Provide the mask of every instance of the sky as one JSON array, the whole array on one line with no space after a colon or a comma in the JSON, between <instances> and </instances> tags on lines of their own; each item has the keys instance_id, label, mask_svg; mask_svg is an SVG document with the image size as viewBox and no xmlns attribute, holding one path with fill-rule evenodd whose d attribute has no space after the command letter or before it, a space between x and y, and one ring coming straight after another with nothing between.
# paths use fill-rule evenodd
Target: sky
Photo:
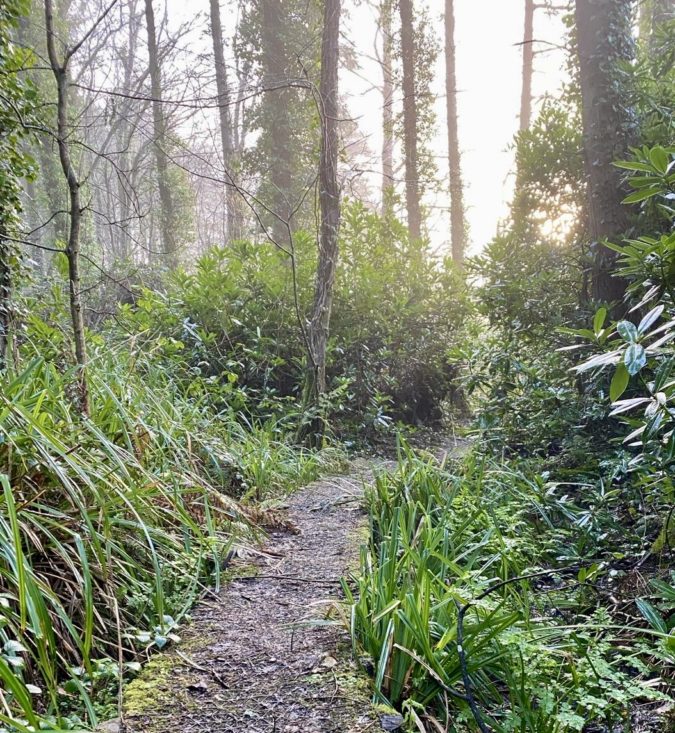
<instances>
[{"instance_id":1,"label":"sky","mask_svg":"<svg viewBox=\"0 0 675 733\"><path fill-rule=\"evenodd\" d=\"M524 0L455 0L459 131L465 189L465 202L470 233L470 252L478 252L495 234L498 224L507 214L513 180L513 138L518 128L521 76L521 43L523 32ZM363 0L344 0L342 34L354 44L361 67L354 73L343 68L340 80L341 92L347 103L350 116L358 121L361 135L372 155L368 169L380 168L382 98L377 86L381 83L381 71L372 58L376 23L373 9ZM548 42L536 46L533 88L535 100L559 90L563 79L564 54L552 45L564 43L564 31L561 21L539 10L535 17L535 38ZM445 127L445 79L443 52L439 55L433 92L437 95L437 134L432 142L441 180L447 180L447 141ZM448 196L443 192L425 201L430 213L428 225L432 244L441 252L449 243ZM208 13L208 0L167 0L171 25ZM429 8L433 26L442 42L444 0L415 0ZM233 23L236 0L220 0L224 24ZM370 177L374 195L381 180L374 172ZM204 35L193 40L198 45L204 42Z\"/></svg>"},{"instance_id":2,"label":"sky","mask_svg":"<svg viewBox=\"0 0 675 733\"><path fill-rule=\"evenodd\" d=\"M495 234L499 221L506 216L511 195L514 157L512 143L519 121L522 56L520 42L523 36L524 0L455 0L459 132L465 190L465 202L470 232L470 251L479 251ZM381 147L381 96L377 90L368 91L370 84L362 79L378 79L378 67L364 57L373 51L374 12L365 5L349 8L342 30L364 53L358 75L343 71L342 92L349 94L349 110L358 119L364 134L369 134L373 151ZM533 91L535 99L559 89L563 80L564 54L550 45L539 44L536 50L549 49L546 53L536 53ZM444 59L441 52L438 62L434 92L438 95L437 118L438 133L433 143L440 176L447 180L447 141L445 127L445 76ZM446 195L442 194L426 201L430 208L429 228L432 242L440 248L448 245L449 231ZM534 37L557 45L564 43L564 29L560 20L537 10ZM444 31L443 18L444 0L426 0L440 38Z\"/></svg>"}]
</instances>

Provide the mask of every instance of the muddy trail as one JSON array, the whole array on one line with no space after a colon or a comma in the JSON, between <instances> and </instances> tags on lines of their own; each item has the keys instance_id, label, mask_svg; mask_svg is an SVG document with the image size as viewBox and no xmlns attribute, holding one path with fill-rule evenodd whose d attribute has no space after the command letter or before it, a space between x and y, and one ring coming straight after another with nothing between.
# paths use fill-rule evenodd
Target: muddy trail
<instances>
[{"instance_id":1,"label":"muddy trail","mask_svg":"<svg viewBox=\"0 0 675 733\"><path fill-rule=\"evenodd\" d=\"M374 462L361 460L352 465L351 475L318 481L293 495L288 502L288 528L270 533L264 554L252 563L234 565L233 579L220 593L199 604L177 648L152 658L140 676L126 688L124 730L128 733L320 733L381 730L382 721L371 707L368 682L350 659L349 638L331 610L339 593L341 576L356 564L367 521L361 503L364 484L371 480Z\"/></svg>"}]
</instances>

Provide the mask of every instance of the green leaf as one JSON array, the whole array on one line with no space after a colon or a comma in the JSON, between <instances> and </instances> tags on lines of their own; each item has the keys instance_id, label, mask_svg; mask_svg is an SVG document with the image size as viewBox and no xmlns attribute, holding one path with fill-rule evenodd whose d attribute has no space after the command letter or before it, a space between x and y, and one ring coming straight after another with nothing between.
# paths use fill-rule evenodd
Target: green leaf
<instances>
[{"instance_id":1,"label":"green leaf","mask_svg":"<svg viewBox=\"0 0 675 733\"><path fill-rule=\"evenodd\" d=\"M621 363L617 367L612 379L610 386L610 398L611 402L614 402L620 398L625 391L629 383L630 376L625 364Z\"/></svg>"},{"instance_id":2,"label":"green leaf","mask_svg":"<svg viewBox=\"0 0 675 733\"><path fill-rule=\"evenodd\" d=\"M619 334L626 342L631 343L637 342L638 332L635 326L632 322L625 320L621 320L617 325L617 330Z\"/></svg>"},{"instance_id":3,"label":"green leaf","mask_svg":"<svg viewBox=\"0 0 675 733\"><path fill-rule=\"evenodd\" d=\"M669 161L669 157L664 148L657 146L650 151L649 157L652 164L659 173L664 174L667 172Z\"/></svg>"},{"instance_id":4,"label":"green leaf","mask_svg":"<svg viewBox=\"0 0 675 733\"><path fill-rule=\"evenodd\" d=\"M598 310L595 315L593 325L593 329L596 335L600 332L604 325L607 315L607 309L603 307Z\"/></svg>"},{"instance_id":5,"label":"green leaf","mask_svg":"<svg viewBox=\"0 0 675 733\"><path fill-rule=\"evenodd\" d=\"M636 604L640 612L649 623L652 628L667 635L668 631L665 621L653 605L646 600L641 598L636 600Z\"/></svg>"},{"instance_id":6,"label":"green leaf","mask_svg":"<svg viewBox=\"0 0 675 733\"><path fill-rule=\"evenodd\" d=\"M656 196L660 191L660 187L652 187L644 189L638 190L630 194L623 199L622 203L625 204L637 203Z\"/></svg>"},{"instance_id":7,"label":"green leaf","mask_svg":"<svg viewBox=\"0 0 675 733\"><path fill-rule=\"evenodd\" d=\"M624 363L630 375L633 376L640 372L642 368L646 365L647 361L646 353L644 347L639 344L633 343L628 346L624 356Z\"/></svg>"},{"instance_id":8,"label":"green leaf","mask_svg":"<svg viewBox=\"0 0 675 733\"><path fill-rule=\"evenodd\" d=\"M649 327L660 317L664 310L665 306L663 304L655 307L650 312L645 315L638 326L637 330L638 334L642 334L646 332Z\"/></svg>"},{"instance_id":9,"label":"green leaf","mask_svg":"<svg viewBox=\"0 0 675 733\"><path fill-rule=\"evenodd\" d=\"M633 161L618 161L613 164L617 167L627 170L646 172L654 172L654 167L650 164L641 162Z\"/></svg>"}]
</instances>

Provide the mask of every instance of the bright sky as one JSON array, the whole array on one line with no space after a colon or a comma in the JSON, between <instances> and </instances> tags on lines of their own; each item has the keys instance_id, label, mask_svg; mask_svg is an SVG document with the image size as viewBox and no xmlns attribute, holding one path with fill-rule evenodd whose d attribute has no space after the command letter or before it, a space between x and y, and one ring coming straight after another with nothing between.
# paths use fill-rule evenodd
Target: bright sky
<instances>
[{"instance_id":1,"label":"bright sky","mask_svg":"<svg viewBox=\"0 0 675 733\"><path fill-rule=\"evenodd\" d=\"M455 0L459 129L467 212L473 252L479 250L494 236L499 220L506 216L511 195L513 161L512 140L518 128L522 59L520 43L523 35L524 0ZM370 136L370 146L375 152L381 148L381 95L359 76L381 81L378 66L363 57L360 75L344 73L343 92L350 93L350 112L359 119L362 130ZM550 49L545 53L537 53L535 57L534 99L548 92L557 92L562 82L563 52L540 43L535 50ZM367 54L373 55L374 12L364 4L357 8L351 7L343 24L343 33ZM445 72L443 53L439 57L434 91L438 94L437 117L438 134L434 144L440 173L444 180L447 173L447 143L445 127ZM431 209L430 229L433 243L439 246L447 245L449 234L447 197L444 193L427 202ZM538 10L535 17L535 38L557 44L563 43L564 31L561 21ZM440 38L444 31L443 18L444 0L426 0Z\"/></svg>"},{"instance_id":2,"label":"bright sky","mask_svg":"<svg viewBox=\"0 0 675 733\"><path fill-rule=\"evenodd\" d=\"M459 126L466 204L473 252L480 250L494 235L499 221L506 215L511 194L513 159L511 144L518 127L521 74L521 46L525 0L455 0ZM347 97L350 114L356 119L373 155L370 168L379 167L379 152L381 148L381 93L373 86L381 84L381 71L372 59L376 26L374 12L366 3L344 0L343 35L353 42L360 56L361 68L357 74L344 70L341 76L341 93ZM535 56L534 99L548 92L557 92L563 80L564 54L549 45L564 42L562 22L538 10L535 17L535 38L549 43L535 46L536 51L547 50ZM434 91L438 96L437 126L438 132L434 145L440 174L445 181L447 166L447 147L445 127L444 58L440 53ZM447 195L443 193L426 202L431 212L429 226L434 245L441 248L447 245L449 237ZM167 0L171 25L208 12L208 0ZM416 0L430 9L434 27L442 42L444 0ZM221 0L223 23L232 23L235 14L227 9L236 7L236 0ZM372 175L372 184L375 190L379 184L379 176ZM203 36L194 42L200 46L205 40Z\"/></svg>"}]
</instances>

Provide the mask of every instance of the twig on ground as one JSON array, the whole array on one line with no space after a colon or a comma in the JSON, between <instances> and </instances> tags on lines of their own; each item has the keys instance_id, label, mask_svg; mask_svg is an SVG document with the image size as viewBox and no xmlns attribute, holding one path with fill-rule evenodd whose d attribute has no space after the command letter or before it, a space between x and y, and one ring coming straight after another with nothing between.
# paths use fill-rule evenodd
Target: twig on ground
<instances>
[{"instance_id":1,"label":"twig on ground","mask_svg":"<svg viewBox=\"0 0 675 733\"><path fill-rule=\"evenodd\" d=\"M229 689L227 683L216 673L198 664L178 650L175 652L180 658L192 668L203 673L210 675L219 685L225 689Z\"/></svg>"}]
</instances>

